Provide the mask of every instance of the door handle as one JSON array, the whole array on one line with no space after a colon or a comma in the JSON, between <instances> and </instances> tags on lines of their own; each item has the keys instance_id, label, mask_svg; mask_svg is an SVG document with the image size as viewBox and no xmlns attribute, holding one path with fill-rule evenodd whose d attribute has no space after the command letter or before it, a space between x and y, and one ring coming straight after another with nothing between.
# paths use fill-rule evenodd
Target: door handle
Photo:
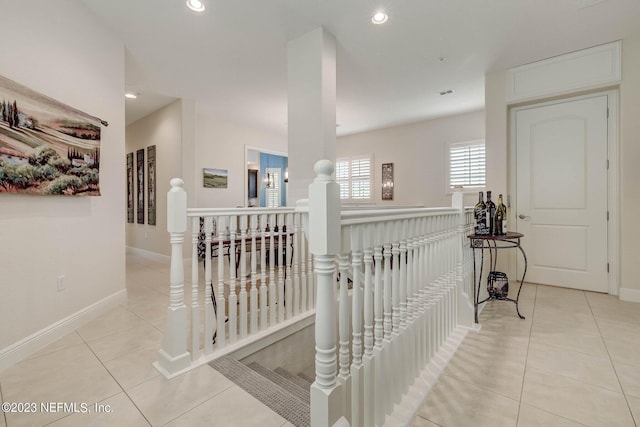
<instances>
[{"instance_id":1,"label":"door handle","mask_svg":"<svg viewBox=\"0 0 640 427\"><path fill-rule=\"evenodd\" d=\"M531 218L530 216L522 215L524 214L519 214L518 217L519 219L526 220L530 220Z\"/></svg>"}]
</instances>

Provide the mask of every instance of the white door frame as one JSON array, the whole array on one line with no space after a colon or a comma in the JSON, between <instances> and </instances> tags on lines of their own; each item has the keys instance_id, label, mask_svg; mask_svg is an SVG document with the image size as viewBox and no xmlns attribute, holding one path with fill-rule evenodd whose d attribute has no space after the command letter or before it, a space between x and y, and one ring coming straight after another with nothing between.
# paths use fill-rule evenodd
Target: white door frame
<instances>
[{"instance_id":1,"label":"white door frame","mask_svg":"<svg viewBox=\"0 0 640 427\"><path fill-rule=\"evenodd\" d=\"M276 155L286 157L288 158L288 153L280 151L253 146L244 144L244 149L243 177L244 183L243 188L244 198L244 207L247 208L248 206L248 179L246 170L248 161L248 150L257 151L263 153ZM288 186L286 189L287 201L288 203ZM259 184L262 177L258 177Z\"/></svg>"},{"instance_id":2,"label":"white door frame","mask_svg":"<svg viewBox=\"0 0 640 427\"><path fill-rule=\"evenodd\" d=\"M510 199L509 220L511 224L516 224L517 200L516 186L517 182L516 155L516 113L522 110L601 96L608 97L608 166L607 176L608 184L608 206L609 220L607 224L607 256L609 265L608 284L608 294L618 295L620 287L619 276L619 239L620 234L619 223L620 204L619 195L619 172L618 103L619 93L618 89L612 89L576 96L570 96L549 101L533 103L516 107L509 107L509 126L508 161L509 171L508 175ZM515 272L515 261L513 264Z\"/></svg>"}]
</instances>

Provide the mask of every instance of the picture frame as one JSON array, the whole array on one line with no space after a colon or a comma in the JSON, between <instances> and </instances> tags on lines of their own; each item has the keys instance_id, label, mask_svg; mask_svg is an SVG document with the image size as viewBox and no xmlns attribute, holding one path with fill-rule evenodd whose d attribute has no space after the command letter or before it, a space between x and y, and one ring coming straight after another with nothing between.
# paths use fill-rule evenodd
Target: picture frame
<instances>
[{"instance_id":1,"label":"picture frame","mask_svg":"<svg viewBox=\"0 0 640 427\"><path fill-rule=\"evenodd\" d=\"M393 171L394 167L394 163L382 163L382 200L393 200L394 194L394 175Z\"/></svg>"},{"instance_id":2,"label":"picture frame","mask_svg":"<svg viewBox=\"0 0 640 427\"><path fill-rule=\"evenodd\" d=\"M228 188L228 169L208 168L203 168L203 188L213 188L224 189Z\"/></svg>"},{"instance_id":3,"label":"picture frame","mask_svg":"<svg viewBox=\"0 0 640 427\"><path fill-rule=\"evenodd\" d=\"M147 223L150 225L156 225L156 145L147 147Z\"/></svg>"},{"instance_id":4,"label":"picture frame","mask_svg":"<svg viewBox=\"0 0 640 427\"><path fill-rule=\"evenodd\" d=\"M145 150L143 149L136 150L137 174L136 190L137 196L137 224L144 224L145 210L145 206L144 199L145 187L144 185L145 181L144 176L145 162L144 164Z\"/></svg>"},{"instance_id":5,"label":"picture frame","mask_svg":"<svg viewBox=\"0 0 640 427\"><path fill-rule=\"evenodd\" d=\"M134 185L133 157L133 152L131 152L126 155L127 175L127 223L134 223L134 203L133 199Z\"/></svg>"}]
</instances>

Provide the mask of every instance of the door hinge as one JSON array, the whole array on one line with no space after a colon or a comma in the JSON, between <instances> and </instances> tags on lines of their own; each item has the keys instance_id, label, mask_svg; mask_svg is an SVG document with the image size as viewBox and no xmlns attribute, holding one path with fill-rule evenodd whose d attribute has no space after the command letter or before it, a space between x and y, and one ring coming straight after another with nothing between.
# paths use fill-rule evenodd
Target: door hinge
<instances>
[{"instance_id":1,"label":"door hinge","mask_svg":"<svg viewBox=\"0 0 640 427\"><path fill-rule=\"evenodd\" d=\"M609 107L607 107L607 116L605 117L609 118Z\"/></svg>"},{"instance_id":2,"label":"door hinge","mask_svg":"<svg viewBox=\"0 0 640 427\"><path fill-rule=\"evenodd\" d=\"M610 271L610 265L611 264L607 263L607 273L611 272Z\"/></svg>"},{"instance_id":3,"label":"door hinge","mask_svg":"<svg viewBox=\"0 0 640 427\"><path fill-rule=\"evenodd\" d=\"M607 170L609 169L610 165L609 159L607 159L606 164Z\"/></svg>"},{"instance_id":4,"label":"door hinge","mask_svg":"<svg viewBox=\"0 0 640 427\"><path fill-rule=\"evenodd\" d=\"M607 211L607 221L609 221L610 215L609 211Z\"/></svg>"}]
</instances>

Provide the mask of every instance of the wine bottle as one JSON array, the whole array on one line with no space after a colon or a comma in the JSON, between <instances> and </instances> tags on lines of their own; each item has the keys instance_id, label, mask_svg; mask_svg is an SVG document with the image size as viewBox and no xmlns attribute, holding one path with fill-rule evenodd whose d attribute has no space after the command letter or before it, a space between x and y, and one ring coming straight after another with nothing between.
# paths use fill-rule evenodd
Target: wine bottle
<instances>
[{"instance_id":1,"label":"wine bottle","mask_svg":"<svg viewBox=\"0 0 640 427\"><path fill-rule=\"evenodd\" d=\"M495 234L494 220L496 207L495 203L491 199L491 191L487 191L486 213L486 222L488 230L487 234L491 235Z\"/></svg>"},{"instance_id":2,"label":"wine bottle","mask_svg":"<svg viewBox=\"0 0 640 427\"><path fill-rule=\"evenodd\" d=\"M474 215L476 224L475 229L475 234L480 235L487 234L486 219L486 208L483 197L483 192L479 192L479 199L478 203L474 207Z\"/></svg>"},{"instance_id":3,"label":"wine bottle","mask_svg":"<svg viewBox=\"0 0 640 427\"><path fill-rule=\"evenodd\" d=\"M494 228L495 234L500 235L505 235L507 232L507 222L506 215L507 217L506 207L503 203L502 194L499 194L498 203L495 213Z\"/></svg>"}]
</instances>

